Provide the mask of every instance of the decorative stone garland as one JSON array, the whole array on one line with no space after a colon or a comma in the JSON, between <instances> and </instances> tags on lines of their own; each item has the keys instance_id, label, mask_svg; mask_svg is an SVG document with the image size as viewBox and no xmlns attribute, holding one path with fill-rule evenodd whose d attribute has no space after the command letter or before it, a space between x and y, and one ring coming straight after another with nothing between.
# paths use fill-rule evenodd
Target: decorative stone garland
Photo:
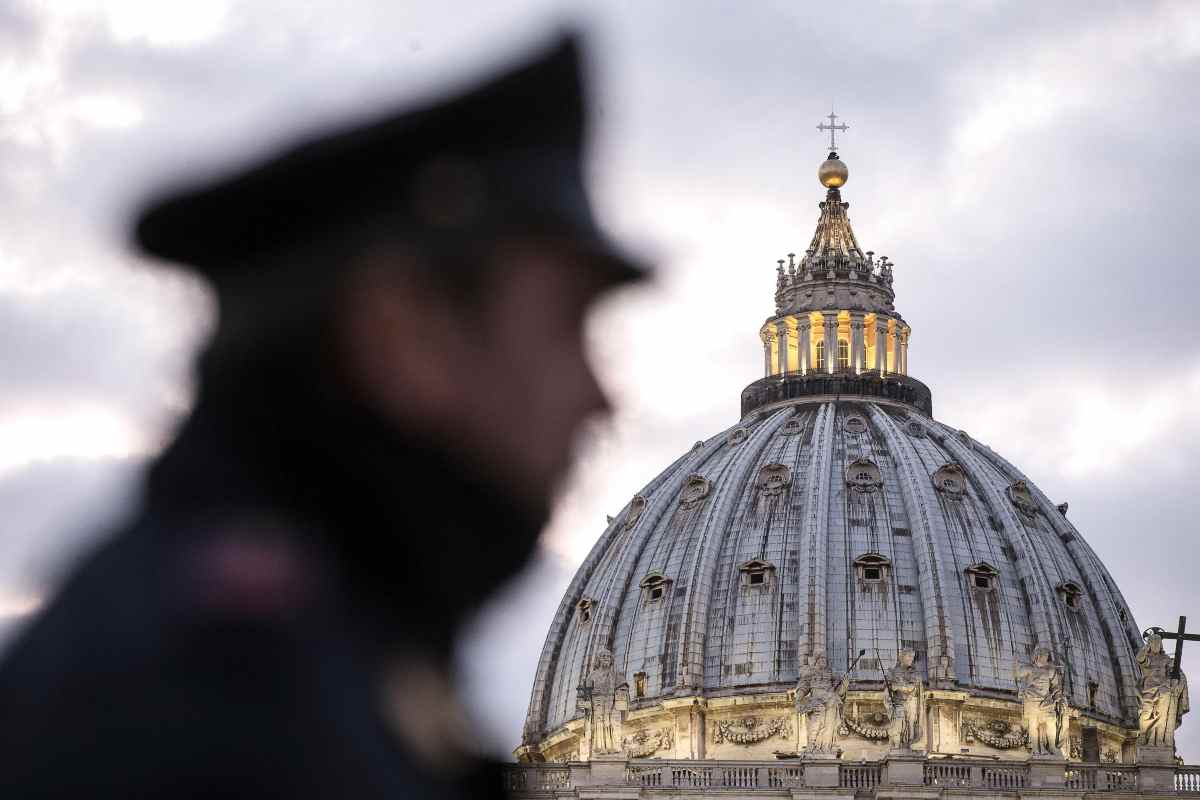
<instances>
[{"instance_id":1,"label":"decorative stone garland","mask_svg":"<svg viewBox=\"0 0 1200 800\"><path fill-rule=\"evenodd\" d=\"M643 758L661 750L671 749L673 742L673 734L671 728L663 728L652 731L644 729L624 738L623 747L628 758Z\"/></svg>"},{"instance_id":2,"label":"decorative stone garland","mask_svg":"<svg viewBox=\"0 0 1200 800\"><path fill-rule=\"evenodd\" d=\"M994 748L1004 750L1027 746L1028 741L1028 734L1024 728L1014 726L1002 720L968 720L963 721L964 732L968 739L974 738Z\"/></svg>"},{"instance_id":3,"label":"decorative stone garland","mask_svg":"<svg viewBox=\"0 0 1200 800\"><path fill-rule=\"evenodd\" d=\"M864 723L858 720L847 718L844 719L844 726L848 732L853 732L868 740L875 741L883 741L889 739L889 732L887 724L877 726Z\"/></svg>"},{"instance_id":4,"label":"decorative stone garland","mask_svg":"<svg viewBox=\"0 0 1200 800\"><path fill-rule=\"evenodd\" d=\"M728 742L746 745L757 743L776 735L786 738L792 737L792 730L789 718L780 717L767 721L762 721L753 716L732 720L717 720L714 732L714 743Z\"/></svg>"}]
</instances>

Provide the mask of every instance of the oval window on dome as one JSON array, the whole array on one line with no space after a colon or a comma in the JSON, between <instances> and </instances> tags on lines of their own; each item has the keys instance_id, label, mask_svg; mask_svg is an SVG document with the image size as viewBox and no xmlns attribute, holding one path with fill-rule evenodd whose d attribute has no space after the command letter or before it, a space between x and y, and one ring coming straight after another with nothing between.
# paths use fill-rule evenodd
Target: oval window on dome
<instances>
[{"instance_id":1,"label":"oval window on dome","mask_svg":"<svg viewBox=\"0 0 1200 800\"><path fill-rule=\"evenodd\" d=\"M864 433L867 429L867 422L862 416L855 414L846 417L843 423L843 428L847 433L856 434Z\"/></svg>"},{"instance_id":2,"label":"oval window on dome","mask_svg":"<svg viewBox=\"0 0 1200 800\"><path fill-rule=\"evenodd\" d=\"M804 431L804 426L802 422L799 418L794 417L785 422L780 431L781 435L796 435Z\"/></svg>"},{"instance_id":3,"label":"oval window on dome","mask_svg":"<svg viewBox=\"0 0 1200 800\"><path fill-rule=\"evenodd\" d=\"M623 526L624 530L631 530L638 522L647 504L646 498L638 493L630 502L629 507Z\"/></svg>"},{"instance_id":4,"label":"oval window on dome","mask_svg":"<svg viewBox=\"0 0 1200 800\"><path fill-rule=\"evenodd\" d=\"M784 464L774 463L763 466L760 472L757 484L761 495L765 497L770 497L782 495L790 485L791 481L790 469Z\"/></svg>"},{"instance_id":5,"label":"oval window on dome","mask_svg":"<svg viewBox=\"0 0 1200 800\"><path fill-rule=\"evenodd\" d=\"M1012 483L1008 488L1007 492L1011 502L1023 514L1029 516L1035 515L1037 511L1037 507L1034 497L1027 484L1024 480L1019 480Z\"/></svg>"},{"instance_id":6,"label":"oval window on dome","mask_svg":"<svg viewBox=\"0 0 1200 800\"><path fill-rule=\"evenodd\" d=\"M728 445L736 445L742 443L748 438L748 430L740 426L732 431L727 438Z\"/></svg>"},{"instance_id":7,"label":"oval window on dome","mask_svg":"<svg viewBox=\"0 0 1200 800\"><path fill-rule=\"evenodd\" d=\"M915 420L910 420L905 427L906 432L911 436L915 438L923 438L925 435L925 427Z\"/></svg>"},{"instance_id":8,"label":"oval window on dome","mask_svg":"<svg viewBox=\"0 0 1200 800\"><path fill-rule=\"evenodd\" d=\"M948 463L935 471L932 477L934 488L943 495L951 499L960 499L964 496L966 489L966 480L965 473L959 465L954 463Z\"/></svg>"},{"instance_id":9,"label":"oval window on dome","mask_svg":"<svg viewBox=\"0 0 1200 800\"><path fill-rule=\"evenodd\" d=\"M848 465L846 472L846 483L851 490L860 493L869 493L877 491L882 484L881 472L875 463L865 459L859 459Z\"/></svg>"},{"instance_id":10,"label":"oval window on dome","mask_svg":"<svg viewBox=\"0 0 1200 800\"><path fill-rule=\"evenodd\" d=\"M706 478L698 474L694 474L689 476L681 490L679 498L680 505L685 508L692 508L703 502L711 490L711 482Z\"/></svg>"},{"instance_id":11,"label":"oval window on dome","mask_svg":"<svg viewBox=\"0 0 1200 800\"><path fill-rule=\"evenodd\" d=\"M587 597L583 597L577 604L577 618L580 624L586 624L591 622L592 618L593 600Z\"/></svg>"}]
</instances>

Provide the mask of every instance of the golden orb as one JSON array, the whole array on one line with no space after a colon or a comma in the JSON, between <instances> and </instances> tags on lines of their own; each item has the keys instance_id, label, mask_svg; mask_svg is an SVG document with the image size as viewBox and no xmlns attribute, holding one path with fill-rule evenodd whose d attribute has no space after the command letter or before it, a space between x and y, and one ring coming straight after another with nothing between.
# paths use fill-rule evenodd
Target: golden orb
<instances>
[{"instance_id":1,"label":"golden orb","mask_svg":"<svg viewBox=\"0 0 1200 800\"><path fill-rule=\"evenodd\" d=\"M823 162L818 169L818 178L822 185L831 189L838 188L844 185L848 179L848 168L842 161L836 158L836 154L831 154L831 158Z\"/></svg>"}]
</instances>

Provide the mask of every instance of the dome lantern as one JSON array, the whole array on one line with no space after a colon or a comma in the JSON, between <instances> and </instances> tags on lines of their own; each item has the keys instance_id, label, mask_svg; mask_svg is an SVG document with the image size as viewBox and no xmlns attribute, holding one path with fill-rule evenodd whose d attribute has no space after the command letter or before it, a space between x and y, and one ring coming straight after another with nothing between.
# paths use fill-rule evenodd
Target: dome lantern
<instances>
[{"instance_id":1,"label":"dome lantern","mask_svg":"<svg viewBox=\"0 0 1200 800\"><path fill-rule=\"evenodd\" d=\"M761 327L766 374L742 391L740 417L726 430L696 444L642 489L624 512L611 519L563 598L540 658L518 759L574 762L614 756L595 742L612 740L626 758L765 761L792 756L883 760L898 749L932 758L982 757L993 763L1044 757L1132 762L1139 725L1140 630L1110 574L1062 511L1014 465L964 432L933 419L930 389L908 375L909 326L895 309L891 260L860 249L839 191L849 174L832 146L837 116L830 114L831 155L817 173L827 191L810 245L801 257L776 262L776 311ZM1031 702L1031 686L1060 694L1059 705ZM889 687L906 690L903 706L890 700ZM1058 736L1046 734L1058 713Z\"/></svg>"}]
</instances>

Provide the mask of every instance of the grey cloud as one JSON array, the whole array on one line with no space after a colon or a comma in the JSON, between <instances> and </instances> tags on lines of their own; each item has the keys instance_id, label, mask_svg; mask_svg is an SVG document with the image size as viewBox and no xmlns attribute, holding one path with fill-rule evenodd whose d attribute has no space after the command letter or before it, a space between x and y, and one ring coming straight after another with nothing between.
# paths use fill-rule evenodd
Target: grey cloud
<instances>
[{"instance_id":1,"label":"grey cloud","mask_svg":"<svg viewBox=\"0 0 1200 800\"><path fill-rule=\"evenodd\" d=\"M83 548L94 542L129 511L136 499L141 462L125 459L76 460L61 459L33 464L0 478L0 586L5 596L16 594L43 595Z\"/></svg>"},{"instance_id":2,"label":"grey cloud","mask_svg":"<svg viewBox=\"0 0 1200 800\"><path fill-rule=\"evenodd\" d=\"M1003 112L1023 118L1034 110L1041 84L1032 69L1050 46L1067 46L1129 14L1134 38L1166 4L897 3L816 11L796 3L529 3L523 8L540 21L562 7L596 25L600 139L592 167L617 225L653 241L666 216L681 210L697 222L676 234L654 302L634 301L638 320L677 320L661 339L651 325L626 338L619 313L597 335L622 340L605 369L631 403L578 492L613 511L672 458L736 420L738 394L762 369L756 327L771 310L775 258L806 247L823 193L813 177L825 141L813 129L833 99L852 126L842 151L852 171L845 193L862 245L896 260L898 307L915 328L911 362L949 421L970 429L975 408L998 396L1025 408L1031 390L1081 375L1107 397L1125 397L1194 364L1192 220L1199 217L1200 148L1194 143L1200 105L1184 103L1200 80L1197 57L1146 57L1067 83L1045 123L1012 133L973 161L954 150L956 125L1013 87L1030 104ZM221 37L181 49L114 41L101 25L78 31L65 62L59 101L94 92L129 94L143 109L146 121L135 130L101 132L76 126L67 154L0 139L0 249L39 273L67 272L70 264L101 262L90 287L68 286L31 305L0 292L0 388L5 398L91 396L121 407L142 408L149 386L176 375L185 337L159 342L170 320L135 310L162 304L163 290L150 282L104 277L121 273L122 210L147 188L179 171L214 169L317 123L471 74L536 26L504 3L479 3L472 33L442 7L389 4L351 9L328 1L297 22L285 4L241 4ZM1142 624L1162 623L1197 601L1188 569L1195 551L1184 532L1197 513L1185 470L1163 464L1150 449L1119 471L1075 480L1036 464L1035 482L1072 505L1071 517L1112 570ZM542 564L493 608L468 640L476 677L472 704L489 714L500 754L517 741L536 654L571 569ZM27 514L51 500L52 473L39 468L0 484L0 523L9 531L38 529ZM745 197L779 212L780 228L729 246L730 263L710 258L714 240L734 236ZM1023 467L1024 442L1063 435L1065 410L988 443ZM47 21L11 9L0 13L0 41L35 48ZM600 533L601 512L574 536L587 545ZM1198 442L1190 432L1148 448L1191 448ZM603 483L619 467L640 477L626 487ZM1193 722L1182 729L1185 753L1200 745Z\"/></svg>"}]
</instances>

